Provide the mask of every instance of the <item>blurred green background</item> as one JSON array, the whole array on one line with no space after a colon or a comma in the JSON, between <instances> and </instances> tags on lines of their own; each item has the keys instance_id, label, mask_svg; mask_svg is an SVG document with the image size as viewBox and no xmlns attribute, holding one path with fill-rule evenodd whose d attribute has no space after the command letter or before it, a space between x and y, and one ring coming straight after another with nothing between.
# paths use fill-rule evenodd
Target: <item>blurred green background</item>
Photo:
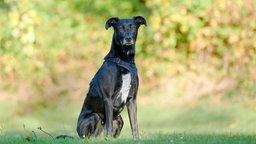
<instances>
[{"instance_id":1,"label":"blurred green background","mask_svg":"<svg viewBox=\"0 0 256 144\"><path fill-rule=\"evenodd\" d=\"M107 19L111 17L130 18L139 14L147 19L148 27L140 27L136 48L136 60L139 72L140 86L138 98L139 111L139 121L142 131L147 132L152 131L180 131L205 132L228 131L233 128L237 132L245 131L251 133L256 133L255 123L256 119L256 35L256 1L252 0L133 0L126 1L110 0L0 0L0 134L10 131L21 131L25 126L31 129L42 126L51 131L66 131L75 133L76 121L91 79L101 64L110 47L113 30L105 30L104 26ZM124 130L130 131L128 121Z\"/></svg>"}]
</instances>

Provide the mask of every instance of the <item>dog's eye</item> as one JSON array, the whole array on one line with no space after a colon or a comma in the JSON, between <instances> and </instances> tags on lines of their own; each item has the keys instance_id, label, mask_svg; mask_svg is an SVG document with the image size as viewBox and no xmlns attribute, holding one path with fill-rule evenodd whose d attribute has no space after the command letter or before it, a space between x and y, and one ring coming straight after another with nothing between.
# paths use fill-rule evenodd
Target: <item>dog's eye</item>
<instances>
[{"instance_id":1,"label":"dog's eye","mask_svg":"<svg viewBox=\"0 0 256 144\"><path fill-rule=\"evenodd\" d=\"M120 30L124 30L126 28L124 26L120 26L119 29Z\"/></svg>"}]
</instances>

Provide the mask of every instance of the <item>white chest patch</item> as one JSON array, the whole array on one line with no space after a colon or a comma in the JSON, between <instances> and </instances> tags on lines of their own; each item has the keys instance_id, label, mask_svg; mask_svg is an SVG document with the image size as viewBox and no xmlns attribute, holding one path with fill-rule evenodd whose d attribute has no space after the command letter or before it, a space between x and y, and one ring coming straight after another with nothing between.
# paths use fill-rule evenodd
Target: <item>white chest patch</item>
<instances>
[{"instance_id":1,"label":"white chest patch","mask_svg":"<svg viewBox=\"0 0 256 144\"><path fill-rule=\"evenodd\" d=\"M131 74L129 73L125 74L123 74L122 77L122 85L117 99L121 99L121 101L125 103L127 99L131 86Z\"/></svg>"}]
</instances>

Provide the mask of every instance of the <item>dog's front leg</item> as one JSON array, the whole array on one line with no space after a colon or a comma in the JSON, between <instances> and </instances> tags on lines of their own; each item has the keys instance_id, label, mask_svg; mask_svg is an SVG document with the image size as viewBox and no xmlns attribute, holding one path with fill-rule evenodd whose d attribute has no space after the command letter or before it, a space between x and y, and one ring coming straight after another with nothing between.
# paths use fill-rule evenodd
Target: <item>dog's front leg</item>
<instances>
[{"instance_id":1,"label":"dog's front leg","mask_svg":"<svg viewBox=\"0 0 256 144\"><path fill-rule=\"evenodd\" d=\"M105 109L105 135L107 136L111 136L112 138L113 134L113 102L110 98L106 98L104 101Z\"/></svg>"},{"instance_id":2,"label":"dog's front leg","mask_svg":"<svg viewBox=\"0 0 256 144\"><path fill-rule=\"evenodd\" d=\"M134 139L138 139L139 137L138 127L137 118L137 108L136 99L131 99L127 104L128 113L131 127L132 133Z\"/></svg>"}]
</instances>

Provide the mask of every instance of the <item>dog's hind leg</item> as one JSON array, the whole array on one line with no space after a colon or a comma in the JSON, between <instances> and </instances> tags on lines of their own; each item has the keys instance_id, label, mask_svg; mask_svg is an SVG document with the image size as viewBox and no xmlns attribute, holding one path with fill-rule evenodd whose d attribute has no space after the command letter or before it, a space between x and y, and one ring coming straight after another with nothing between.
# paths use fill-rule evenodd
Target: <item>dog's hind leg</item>
<instances>
[{"instance_id":1,"label":"dog's hind leg","mask_svg":"<svg viewBox=\"0 0 256 144\"><path fill-rule=\"evenodd\" d=\"M88 137L89 138L91 136L95 137L101 134L102 132L103 127L101 123L102 121L98 114L94 113L88 116L83 119L79 120L77 127L77 131L79 136L82 138Z\"/></svg>"},{"instance_id":2,"label":"dog's hind leg","mask_svg":"<svg viewBox=\"0 0 256 144\"><path fill-rule=\"evenodd\" d=\"M121 115L118 115L118 116L114 118L113 123L113 135L115 138L119 136L123 127L123 125L124 123L122 118Z\"/></svg>"}]
</instances>

